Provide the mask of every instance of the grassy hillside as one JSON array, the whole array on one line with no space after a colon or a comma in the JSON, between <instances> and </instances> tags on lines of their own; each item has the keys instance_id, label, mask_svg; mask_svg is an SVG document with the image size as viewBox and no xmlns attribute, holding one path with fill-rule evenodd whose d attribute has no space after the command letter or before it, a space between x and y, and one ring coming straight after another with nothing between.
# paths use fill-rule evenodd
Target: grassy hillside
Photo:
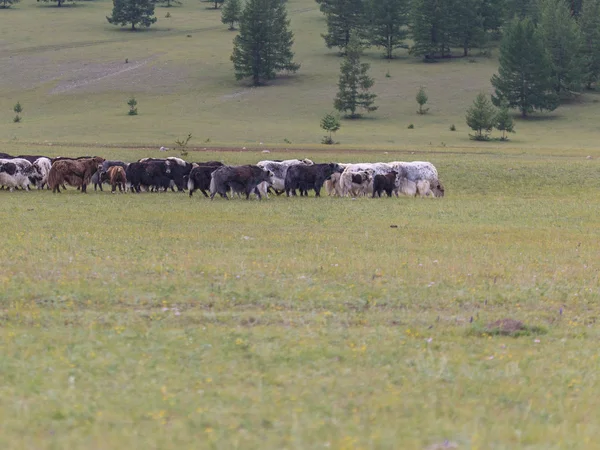
<instances>
[{"instance_id":1,"label":"grassy hillside","mask_svg":"<svg viewBox=\"0 0 600 450\"><path fill-rule=\"evenodd\" d=\"M320 34L325 28L324 20L314 0L289 0L288 9L295 37L296 60L303 65L297 75L281 77L266 87L252 88L234 80L230 59L233 33L220 23L220 11L209 9L210 4L189 0L180 7L155 9L159 21L148 30L135 33L109 25L105 19L112 7L112 2L103 0L82 2L61 9L31 0L25 0L9 10L0 11L3 21L0 38L0 140L21 142L104 143L163 145L172 146L175 139L192 131L194 146L212 145L235 146L269 144L277 146L302 145L317 145L323 133L319 128L319 119L332 109L341 59L332 51L326 49ZM345 121L337 137L344 147L414 148L475 146L469 139L463 114L478 92L490 88L489 79L498 66L495 58L478 57L425 64L401 51L395 61L385 61L378 49L370 49L364 59L371 63L380 109L363 120ZM597 94L586 94L550 114L541 114L525 122L517 121L517 134L512 137L511 147L571 149L594 147L598 125L595 118L600 109ZM414 97L420 84L425 86L430 98L430 115L418 117ZM127 99L132 93L138 99L140 116L126 117ZM12 107L18 99L24 107L24 123L12 124ZM451 124L456 124L457 132L448 131ZM406 129L411 122L415 130Z\"/></svg>"}]
</instances>

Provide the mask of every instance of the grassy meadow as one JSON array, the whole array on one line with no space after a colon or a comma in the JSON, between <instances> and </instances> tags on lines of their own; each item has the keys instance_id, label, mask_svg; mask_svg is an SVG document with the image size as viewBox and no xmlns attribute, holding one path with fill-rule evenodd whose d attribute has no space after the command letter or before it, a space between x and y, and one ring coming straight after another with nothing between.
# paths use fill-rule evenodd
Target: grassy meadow
<instances>
[{"instance_id":1,"label":"grassy meadow","mask_svg":"<svg viewBox=\"0 0 600 450\"><path fill-rule=\"evenodd\" d=\"M83 1L60 8L31 0L24 0L12 8L0 11L0 137L0 142L83 144L139 144L173 147L175 139L194 134L190 145L234 147L267 145L291 147L318 146L323 133L318 124L325 113L332 111L341 60L336 51L327 49L320 35L325 29L325 22L314 0L288 0L287 5L295 40L294 50L301 67L296 75L281 77L264 87L254 88L234 79L231 60L233 32L220 22L220 12L210 8L211 4L194 0L184 0L182 7L156 7L157 23L147 30L133 32L110 25L104 17L111 13L112 2L108 0ZM383 59L381 50L374 48L366 51L364 60L370 63L379 110L362 120L344 120L337 137L342 147L402 149L429 146L448 148L473 147L465 121L465 112L480 91L491 91L490 78L497 70L497 49L492 48L490 57L480 56L477 49L470 58L427 64L399 49L393 61ZM599 128L596 118L600 110L598 93L585 93L551 113L517 122L513 145L522 148L553 148L564 150L594 147ZM422 84L429 95L429 115L417 116L415 95ZM139 103L139 116L128 118L126 101L134 94ZM14 125L12 108L18 100L24 106L23 123ZM449 130L453 123L457 129L456 133Z\"/></svg>"},{"instance_id":2,"label":"grassy meadow","mask_svg":"<svg viewBox=\"0 0 600 450\"><path fill-rule=\"evenodd\" d=\"M265 201L221 200L176 193L114 195L103 193L0 192L1 255L0 376L0 445L4 448L90 448L423 449L445 443L471 449L592 449L596 447L598 398L598 312L599 290L597 244L600 229L598 159L546 155L541 153L511 154L472 151L465 154L411 154L409 158L433 160L448 190L445 199L271 198ZM308 151L302 154L318 161L361 161L409 159L404 152L322 153ZM486 324L506 317L538 329L519 337L494 336L484 331ZM221 159L229 163L250 163L266 156L258 152L191 152L189 160ZM103 149L105 157L134 159L159 152L125 149ZM76 151L68 148L50 148L57 155ZM270 158L290 157L290 152L272 152Z\"/></svg>"},{"instance_id":3,"label":"grassy meadow","mask_svg":"<svg viewBox=\"0 0 600 450\"><path fill-rule=\"evenodd\" d=\"M399 50L397 59L385 62L378 49L367 50L380 109L362 120L344 120L335 146L320 146L319 118L331 111L341 59L323 45L324 22L314 0L287 1L300 71L257 89L235 81L230 60L233 35L208 3L185 0L182 7L156 8L157 24L135 34L106 23L112 1L85 1L59 8L26 0L9 9L0 11L0 151L13 154L90 155L133 161L145 156L164 157L157 149L193 133L188 161L220 160L230 165L301 156L324 162L427 160L435 164L447 191L444 199L295 198L275 197L262 201L209 199L178 193L112 195L108 192L0 192L0 448L7 449L443 449L596 449L600 423L598 338L600 203L597 93L585 93L551 113L516 121L517 134L508 142L470 142L463 114L478 92L490 90L489 78L497 69L497 53L427 65ZM518 320L530 327L515 338L485 331L488 323L507 318ZM430 114L418 117L414 97L421 84L428 90ZM18 100L23 106L23 123L12 123L12 107ZM137 97L139 116L127 117L129 95Z\"/></svg>"}]
</instances>

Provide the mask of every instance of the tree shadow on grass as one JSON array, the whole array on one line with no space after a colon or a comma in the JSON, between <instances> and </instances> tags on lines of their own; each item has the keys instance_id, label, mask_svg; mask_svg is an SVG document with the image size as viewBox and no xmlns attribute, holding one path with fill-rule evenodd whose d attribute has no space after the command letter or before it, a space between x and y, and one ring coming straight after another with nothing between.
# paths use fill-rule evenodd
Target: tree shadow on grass
<instances>
[{"instance_id":1,"label":"tree shadow on grass","mask_svg":"<svg viewBox=\"0 0 600 450\"><path fill-rule=\"evenodd\" d=\"M520 120L518 121L529 122L549 122L562 119L564 117L559 114L543 114L539 115L529 115L523 118L519 113L514 116Z\"/></svg>"},{"instance_id":2,"label":"tree shadow on grass","mask_svg":"<svg viewBox=\"0 0 600 450\"><path fill-rule=\"evenodd\" d=\"M87 6L87 4L79 2L80 1L74 2L67 2L61 3L60 7L58 6L58 2L54 1L44 2L38 0L38 7L43 8L62 9L64 8L69 9L77 7L83 7Z\"/></svg>"}]
</instances>

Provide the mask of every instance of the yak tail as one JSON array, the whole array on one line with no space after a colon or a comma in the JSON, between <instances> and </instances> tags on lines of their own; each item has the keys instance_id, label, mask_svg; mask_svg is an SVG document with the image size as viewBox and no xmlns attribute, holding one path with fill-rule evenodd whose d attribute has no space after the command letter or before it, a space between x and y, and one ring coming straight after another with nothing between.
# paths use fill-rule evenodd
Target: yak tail
<instances>
[{"instance_id":1,"label":"yak tail","mask_svg":"<svg viewBox=\"0 0 600 450\"><path fill-rule=\"evenodd\" d=\"M50 170L48 176L47 183L50 189L52 189L52 190L57 186L63 183L63 179L62 175L58 169L57 171L57 167L53 165Z\"/></svg>"},{"instance_id":2,"label":"yak tail","mask_svg":"<svg viewBox=\"0 0 600 450\"><path fill-rule=\"evenodd\" d=\"M209 188L211 195L214 195L217 191L214 175L214 173L212 177L211 175L211 180Z\"/></svg>"},{"instance_id":3,"label":"yak tail","mask_svg":"<svg viewBox=\"0 0 600 450\"><path fill-rule=\"evenodd\" d=\"M188 179L187 187L190 192L194 190L195 188L195 184L193 178L190 176ZM212 180L211 182L211 188L212 186Z\"/></svg>"}]
</instances>

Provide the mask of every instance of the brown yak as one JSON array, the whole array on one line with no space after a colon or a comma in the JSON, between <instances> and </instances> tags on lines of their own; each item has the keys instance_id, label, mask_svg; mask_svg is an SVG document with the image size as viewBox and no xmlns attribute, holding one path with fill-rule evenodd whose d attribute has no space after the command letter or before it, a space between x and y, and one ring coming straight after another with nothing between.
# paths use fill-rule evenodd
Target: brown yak
<instances>
[{"instance_id":1,"label":"brown yak","mask_svg":"<svg viewBox=\"0 0 600 450\"><path fill-rule=\"evenodd\" d=\"M80 187L82 193L86 193L87 184L89 184L92 176L99 168L105 159L96 156L96 157L71 160L69 159L59 160L53 163L48 176L48 186L55 192L60 193L60 186L66 183L75 187Z\"/></svg>"},{"instance_id":2,"label":"brown yak","mask_svg":"<svg viewBox=\"0 0 600 450\"><path fill-rule=\"evenodd\" d=\"M121 193L126 187L126 174L124 169L120 166L113 166L108 169L107 173L110 181L111 187L111 192L115 193L117 185Z\"/></svg>"}]
</instances>

